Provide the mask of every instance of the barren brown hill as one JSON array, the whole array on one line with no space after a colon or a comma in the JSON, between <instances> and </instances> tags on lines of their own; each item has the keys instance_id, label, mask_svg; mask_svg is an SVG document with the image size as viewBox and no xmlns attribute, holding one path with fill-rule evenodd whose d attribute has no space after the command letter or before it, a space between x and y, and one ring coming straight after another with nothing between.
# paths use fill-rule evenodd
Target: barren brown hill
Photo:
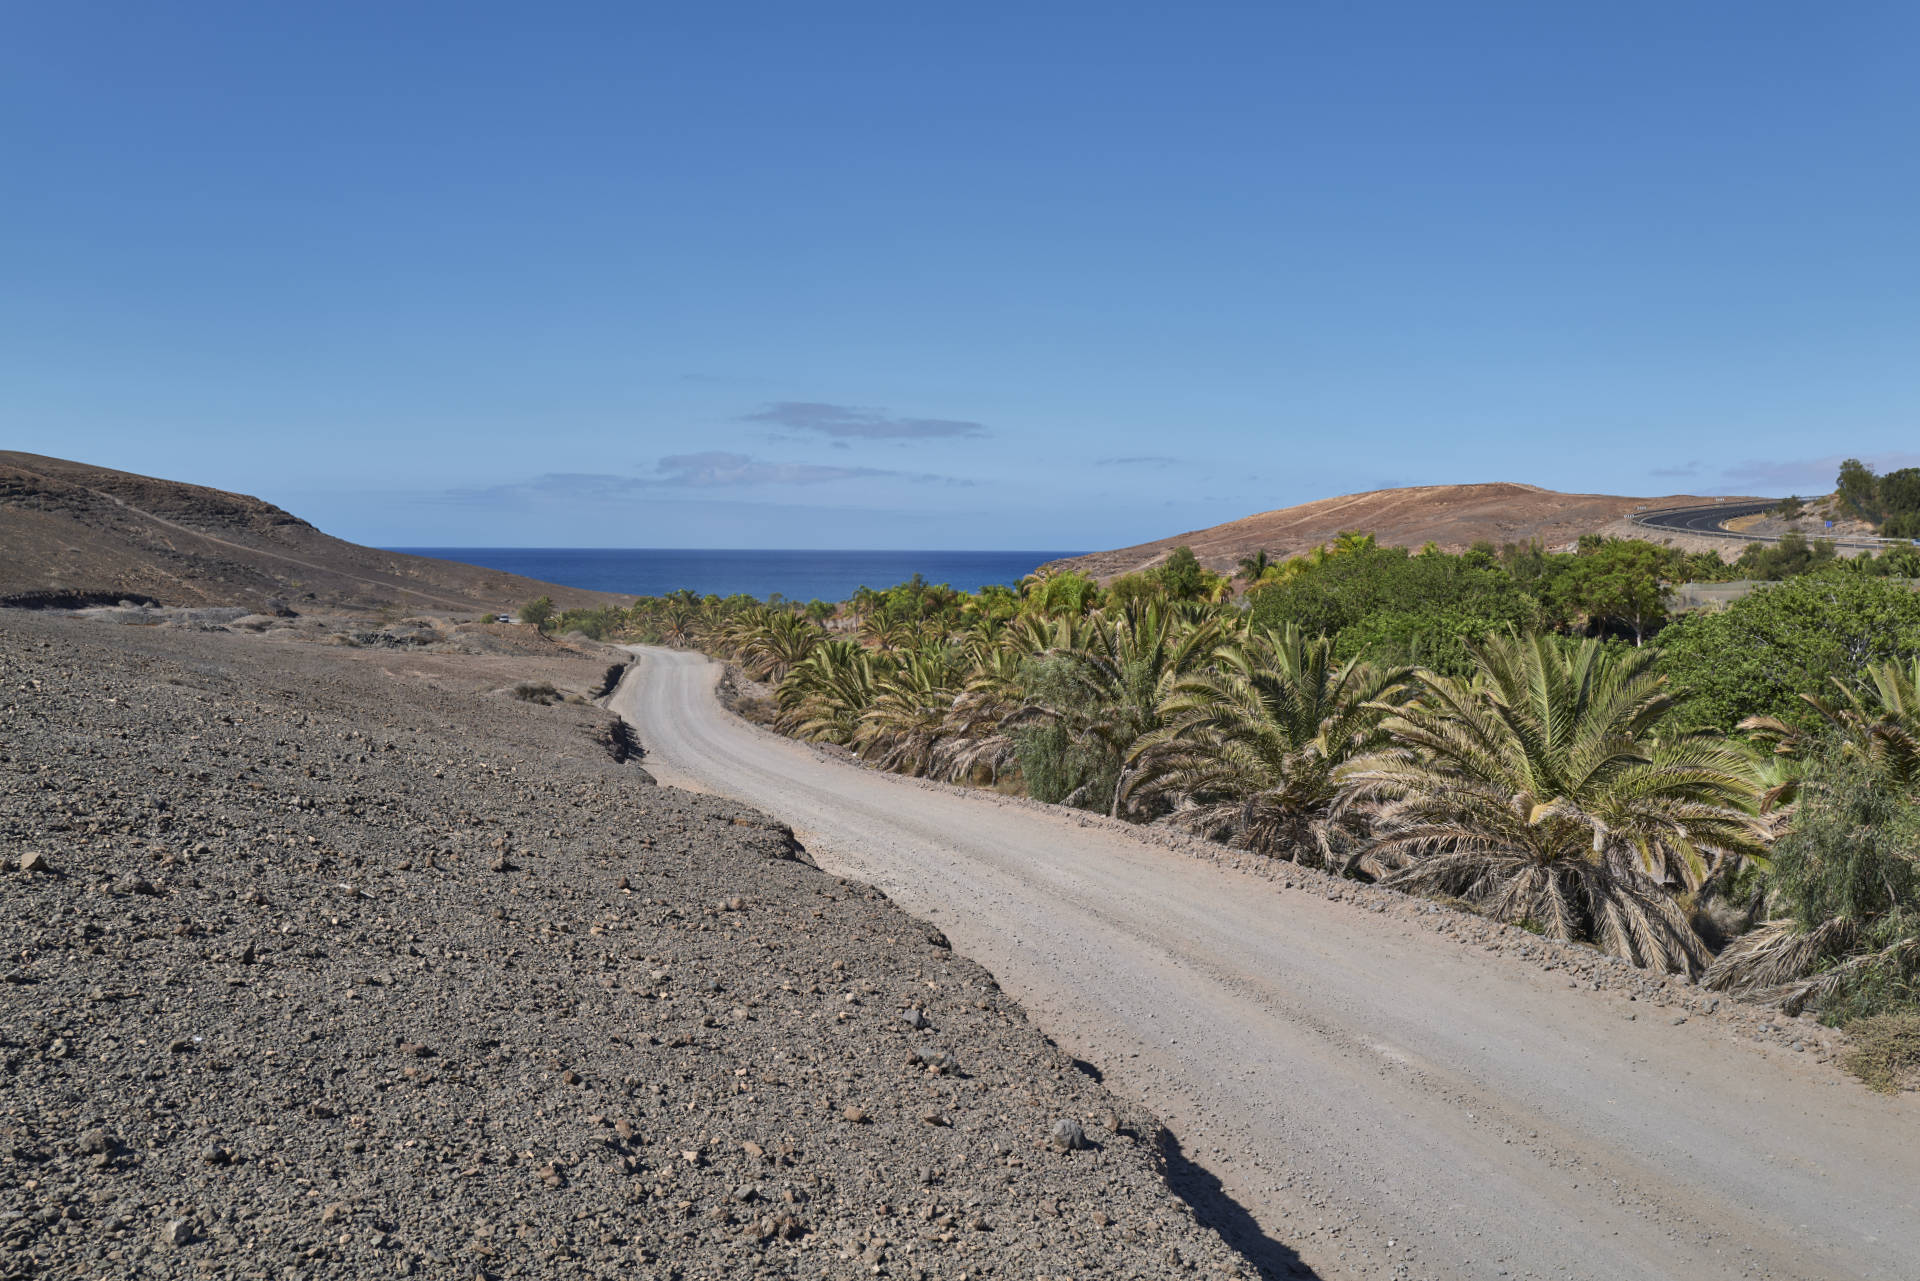
<instances>
[{"instance_id":1,"label":"barren brown hill","mask_svg":"<svg viewBox=\"0 0 1920 1281\"><path fill-rule=\"evenodd\" d=\"M1216 571L1233 573L1240 558L1265 550L1275 559L1301 554L1348 531L1374 534L1381 544L1417 548L1431 541L1445 550L1458 552L1483 539L1498 544L1538 540L1552 550L1572 545L1584 533L1598 532L1638 510L1712 502L1712 498L1683 495L1647 497L1563 493L1525 484L1502 482L1384 489L1337 497L1272 511L1130 547L1055 561L1051 568L1070 568L1103 580L1154 566L1180 545L1189 546L1201 563Z\"/></svg>"},{"instance_id":2,"label":"barren brown hill","mask_svg":"<svg viewBox=\"0 0 1920 1281\"><path fill-rule=\"evenodd\" d=\"M620 599L605 593L579 590L459 563L382 551L333 538L277 506L249 496L25 453L0 451L0 604L100 604L128 597L149 598L165 605L262 605L277 598L297 610L402 608L414 611L504 610L546 594L563 608L599 606Z\"/></svg>"}]
</instances>

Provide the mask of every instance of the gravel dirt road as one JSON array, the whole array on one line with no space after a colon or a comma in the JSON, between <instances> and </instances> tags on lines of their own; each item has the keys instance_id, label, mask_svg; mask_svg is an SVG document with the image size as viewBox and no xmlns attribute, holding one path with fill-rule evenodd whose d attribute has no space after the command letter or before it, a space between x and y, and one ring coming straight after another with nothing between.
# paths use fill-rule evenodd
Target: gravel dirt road
<instances>
[{"instance_id":1,"label":"gravel dirt road","mask_svg":"<svg viewBox=\"0 0 1920 1281\"><path fill-rule=\"evenodd\" d=\"M1215 863L1083 816L867 771L752 726L721 709L713 692L720 669L698 655L646 648L613 703L635 725L662 782L732 795L790 824L822 867L879 886L906 909L938 923L962 953L984 964L1066 1049L1168 1122L1192 1161L1214 1172L1280 1261L1292 1250L1321 1277L1546 1278L1895 1278L1920 1276L1920 1105L1870 1094L1817 1056L1818 1027L1796 1023L1776 1029L1719 1011L1693 989L1590 961L1523 964L1512 953L1544 955L1536 941L1381 891L1342 890L1305 874L1273 878Z\"/></svg>"}]
</instances>

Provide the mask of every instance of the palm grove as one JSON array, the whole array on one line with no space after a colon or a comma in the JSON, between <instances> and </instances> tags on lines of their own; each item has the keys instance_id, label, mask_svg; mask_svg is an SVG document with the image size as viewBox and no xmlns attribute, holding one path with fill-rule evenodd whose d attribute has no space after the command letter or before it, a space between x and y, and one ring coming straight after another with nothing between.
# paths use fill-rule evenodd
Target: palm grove
<instances>
[{"instance_id":1,"label":"palm grove","mask_svg":"<svg viewBox=\"0 0 1920 1281\"><path fill-rule=\"evenodd\" d=\"M880 768L1011 792L1136 822L1178 825L1242 848L1458 902L1504 922L1840 1021L1913 1009L1920 962L1920 603L1910 551L1845 560L1814 553L1723 610L1666 620L1663 588L1709 570L1703 560L1643 542L1592 539L1568 555L1527 547L1410 553L1352 535L1287 562L1249 557L1236 585L1179 549L1155 570L1102 586L1073 573L1037 574L1020 586L967 593L916 579L883 591L863 589L841 608L676 594L557 623L712 651L772 686L772 723L799 738L842 746Z\"/></svg>"}]
</instances>

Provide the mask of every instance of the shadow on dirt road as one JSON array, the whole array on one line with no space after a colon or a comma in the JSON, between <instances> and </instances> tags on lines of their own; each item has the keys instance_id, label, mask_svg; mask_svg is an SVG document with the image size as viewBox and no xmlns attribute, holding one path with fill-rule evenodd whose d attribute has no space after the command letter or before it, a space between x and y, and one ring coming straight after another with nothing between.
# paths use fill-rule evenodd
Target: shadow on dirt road
<instances>
[{"instance_id":1,"label":"shadow on dirt road","mask_svg":"<svg viewBox=\"0 0 1920 1281\"><path fill-rule=\"evenodd\" d=\"M1319 1281L1319 1274L1306 1264L1292 1248L1266 1234L1251 1214L1227 1193L1217 1176L1186 1157L1177 1138L1170 1132L1164 1132L1160 1148L1171 1190L1189 1205L1201 1222L1211 1227L1271 1281Z\"/></svg>"}]
</instances>

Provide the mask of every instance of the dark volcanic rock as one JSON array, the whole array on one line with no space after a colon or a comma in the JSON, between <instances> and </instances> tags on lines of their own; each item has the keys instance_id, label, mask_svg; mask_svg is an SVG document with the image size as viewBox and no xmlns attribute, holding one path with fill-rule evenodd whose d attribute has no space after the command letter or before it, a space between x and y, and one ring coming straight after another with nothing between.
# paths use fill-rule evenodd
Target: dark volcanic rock
<instances>
[{"instance_id":1,"label":"dark volcanic rock","mask_svg":"<svg viewBox=\"0 0 1920 1281\"><path fill-rule=\"evenodd\" d=\"M603 675L605 655L478 656L327 646L280 634L138 628L14 611L0 614L0 845L45 853L55 874L1 876L0 1277L900 1277L1165 1276L1251 1273L1165 1186L1157 1123L1111 1097L1031 1027L988 975L871 889L818 872L784 827L729 801L647 785L587 735L605 714L586 704L531 705L489 692L526 678L585 690ZM1099 1146L1059 1153L1049 1140L1056 1120L1117 1116Z\"/></svg>"}]
</instances>

